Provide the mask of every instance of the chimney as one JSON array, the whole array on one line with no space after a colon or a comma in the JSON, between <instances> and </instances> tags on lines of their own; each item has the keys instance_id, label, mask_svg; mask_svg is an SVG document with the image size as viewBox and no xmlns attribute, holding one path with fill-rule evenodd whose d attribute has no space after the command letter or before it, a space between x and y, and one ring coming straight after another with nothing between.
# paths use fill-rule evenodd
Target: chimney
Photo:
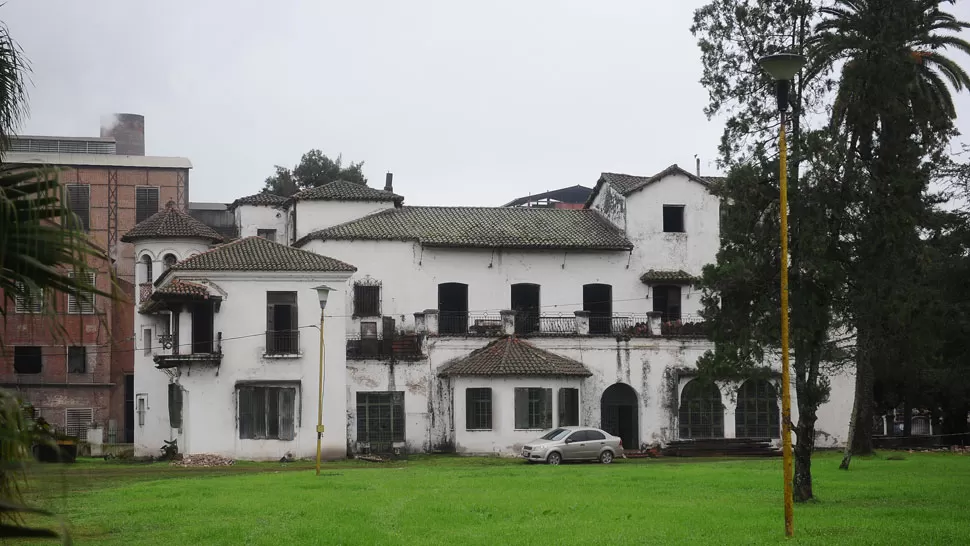
<instances>
[{"instance_id":1,"label":"chimney","mask_svg":"<svg viewBox=\"0 0 970 546\"><path fill-rule=\"evenodd\" d=\"M393 173L389 172L387 173L386 174L386 180L385 184L384 191L393 192L393 187L392 183L393 177Z\"/></svg>"},{"instance_id":2,"label":"chimney","mask_svg":"<svg viewBox=\"0 0 970 546\"><path fill-rule=\"evenodd\" d=\"M102 116L100 137L113 137L116 141L116 155L122 155L145 156L144 116L139 114L120 113Z\"/></svg>"},{"instance_id":3,"label":"chimney","mask_svg":"<svg viewBox=\"0 0 970 546\"><path fill-rule=\"evenodd\" d=\"M696 174L699 178L701 175L700 167L701 161L699 157L700 156L695 155L696 169Z\"/></svg>"}]
</instances>

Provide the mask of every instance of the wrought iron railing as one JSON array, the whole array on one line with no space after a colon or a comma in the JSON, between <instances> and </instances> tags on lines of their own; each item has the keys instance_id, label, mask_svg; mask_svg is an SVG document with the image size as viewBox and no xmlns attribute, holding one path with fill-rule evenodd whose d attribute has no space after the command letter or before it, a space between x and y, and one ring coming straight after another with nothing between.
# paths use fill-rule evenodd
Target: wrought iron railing
<instances>
[{"instance_id":1,"label":"wrought iron railing","mask_svg":"<svg viewBox=\"0 0 970 546\"><path fill-rule=\"evenodd\" d=\"M150 282L139 284L139 302L143 302L149 299L153 292L153 284Z\"/></svg>"},{"instance_id":2,"label":"wrought iron railing","mask_svg":"<svg viewBox=\"0 0 970 546\"><path fill-rule=\"evenodd\" d=\"M420 339L417 335L399 335L391 338L373 337L347 336L346 357L351 360L364 360L371 359L380 360L393 358L403 360L411 360L423 358Z\"/></svg>"},{"instance_id":3,"label":"wrought iron railing","mask_svg":"<svg viewBox=\"0 0 970 546\"><path fill-rule=\"evenodd\" d=\"M265 352L269 355L296 355L300 353L300 330L276 330L266 332L266 345Z\"/></svg>"},{"instance_id":4,"label":"wrought iron railing","mask_svg":"<svg viewBox=\"0 0 970 546\"><path fill-rule=\"evenodd\" d=\"M576 319L575 315L565 316L567 315L547 315L545 316L540 316L538 322L539 328L539 332L545 334L562 334L564 335L576 333Z\"/></svg>"}]
</instances>

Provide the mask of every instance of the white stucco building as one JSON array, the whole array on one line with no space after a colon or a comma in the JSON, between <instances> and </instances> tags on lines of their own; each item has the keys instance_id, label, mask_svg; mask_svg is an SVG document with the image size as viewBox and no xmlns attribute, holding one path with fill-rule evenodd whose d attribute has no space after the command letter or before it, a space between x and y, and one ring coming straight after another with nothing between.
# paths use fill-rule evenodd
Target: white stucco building
<instances>
[{"instance_id":1,"label":"white stucco building","mask_svg":"<svg viewBox=\"0 0 970 546\"><path fill-rule=\"evenodd\" d=\"M290 248L252 236L189 259L215 239L180 237L178 263L154 281L135 326L163 331L165 320L181 319L180 332L190 331L193 313L168 294L204 289L215 309L213 331L223 333L219 362L196 366L191 357L147 349L136 361L136 390L146 398L146 424L136 427L136 442L142 450L157 450L164 439L179 437L182 452L218 452L242 458L277 458L286 452L305 457L314 429L316 347L301 329L300 350L286 359L268 358L264 339L281 330L268 308L272 292L299 293L299 325L314 324L314 286L324 283L336 289L326 310L326 441L331 457L364 451L511 453L549 427L570 424L598 426L622 437L626 449L678 439L721 437L779 438L778 378L746 381L741 384L705 383L696 378L696 360L711 347L699 318L700 294L692 284L704 265L714 260L719 244L719 203L707 190L708 180L673 166L652 177L603 173L584 209L476 207L410 207L392 190L390 174L384 191L342 181L302 192L287 200L264 195L241 198L232 205L242 237L271 234ZM253 440L240 404L240 384L290 382L297 391L296 409L279 405L299 423L292 436ZM283 267L251 270L245 261L233 261L233 270L204 269L209 256L237 255L239 246L322 259L315 270L289 271ZM845 439L852 398L852 377L834 376L831 399L819 412L820 443L837 444ZM172 235L158 232L157 237L135 237L136 245L155 260ZM181 422L171 420L169 389L181 393Z\"/></svg>"}]
</instances>

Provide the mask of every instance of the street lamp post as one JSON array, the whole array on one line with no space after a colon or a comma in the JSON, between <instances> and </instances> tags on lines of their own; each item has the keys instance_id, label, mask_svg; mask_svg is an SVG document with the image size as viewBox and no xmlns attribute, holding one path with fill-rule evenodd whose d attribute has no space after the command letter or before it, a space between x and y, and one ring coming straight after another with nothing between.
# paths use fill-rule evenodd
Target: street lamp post
<instances>
[{"instance_id":1,"label":"street lamp post","mask_svg":"<svg viewBox=\"0 0 970 546\"><path fill-rule=\"evenodd\" d=\"M324 314L329 294L332 289L323 285L314 288L317 292L321 311L319 331L319 369L318 408L318 420L316 430L317 437L316 450L316 476L320 475L322 435L324 430L322 418L323 416L323 400L325 369L324 365L325 359L324 324Z\"/></svg>"},{"instance_id":2,"label":"street lamp post","mask_svg":"<svg viewBox=\"0 0 970 546\"><path fill-rule=\"evenodd\" d=\"M791 407L789 357L789 302L788 279L788 219L786 117L789 104L789 94L791 82L807 61L802 55L783 53L761 57L759 63L775 82L780 119L779 141L780 159L780 233L781 255L781 342L782 364L782 420L785 530L786 536L793 537L793 480L791 422Z\"/></svg>"}]
</instances>

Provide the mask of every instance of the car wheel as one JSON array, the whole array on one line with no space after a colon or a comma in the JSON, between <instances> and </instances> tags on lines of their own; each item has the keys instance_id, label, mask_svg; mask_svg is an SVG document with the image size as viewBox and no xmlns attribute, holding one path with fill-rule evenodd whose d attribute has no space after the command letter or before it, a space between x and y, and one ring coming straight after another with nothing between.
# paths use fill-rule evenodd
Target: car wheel
<instances>
[{"instance_id":1,"label":"car wheel","mask_svg":"<svg viewBox=\"0 0 970 546\"><path fill-rule=\"evenodd\" d=\"M599 457L599 461L603 464L609 464L613 462L614 458L614 454L608 450L601 453Z\"/></svg>"},{"instance_id":2,"label":"car wheel","mask_svg":"<svg viewBox=\"0 0 970 546\"><path fill-rule=\"evenodd\" d=\"M557 452L553 452L548 455L547 459L547 463L551 465L559 465L562 460L562 455Z\"/></svg>"}]
</instances>

